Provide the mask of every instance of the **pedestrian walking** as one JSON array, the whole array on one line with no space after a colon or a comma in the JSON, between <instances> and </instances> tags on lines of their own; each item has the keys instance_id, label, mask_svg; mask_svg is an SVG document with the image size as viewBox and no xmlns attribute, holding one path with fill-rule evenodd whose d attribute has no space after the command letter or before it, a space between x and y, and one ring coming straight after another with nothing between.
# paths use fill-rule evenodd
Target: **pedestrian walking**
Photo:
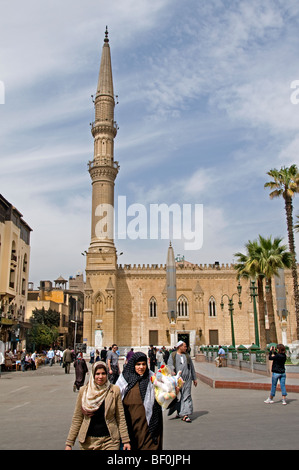
<instances>
[{"instance_id":1,"label":"pedestrian walking","mask_svg":"<svg viewBox=\"0 0 299 470\"><path fill-rule=\"evenodd\" d=\"M37 355L37 351L35 350L31 355L31 368L32 370L36 370L36 365Z\"/></svg>"},{"instance_id":2,"label":"pedestrian walking","mask_svg":"<svg viewBox=\"0 0 299 470\"><path fill-rule=\"evenodd\" d=\"M120 440L122 441L124 450L130 450L130 442L119 388L109 382L107 366L104 362L99 361L93 364L88 384L80 388L70 428L66 442L65 450L71 450L78 436L81 451L82 450L119 450L120 446Z\"/></svg>"},{"instance_id":3,"label":"pedestrian walking","mask_svg":"<svg viewBox=\"0 0 299 470\"><path fill-rule=\"evenodd\" d=\"M177 417L180 417L184 422L191 423L190 415L192 415L193 411L193 403L191 393L192 383L193 381L194 386L197 386L197 379L195 369L192 360L190 356L187 352L187 346L185 342L179 341L176 346L176 350L171 353L167 364L174 375L181 371L181 376L184 381L184 384L180 391L180 400L176 401L176 406L169 411L169 414L172 414L176 409L177 413Z\"/></svg>"},{"instance_id":4,"label":"pedestrian walking","mask_svg":"<svg viewBox=\"0 0 299 470\"><path fill-rule=\"evenodd\" d=\"M125 366L133 355L134 353L134 348L131 348L129 352L128 352L126 356L125 364Z\"/></svg>"},{"instance_id":5,"label":"pedestrian walking","mask_svg":"<svg viewBox=\"0 0 299 470\"><path fill-rule=\"evenodd\" d=\"M105 346L101 351L101 361L106 362L107 356L107 349Z\"/></svg>"},{"instance_id":6,"label":"pedestrian walking","mask_svg":"<svg viewBox=\"0 0 299 470\"><path fill-rule=\"evenodd\" d=\"M63 362L65 370L65 373L68 374L70 373L70 365L73 361L73 353L71 348L70 346L64 351L63 356Z\"/></svg>"},{"instance_id":7,"label":"pedestrian walking","mask_svg":"<svg viewBox=\"0 0 299 470\"><path fill-rule=\"evenodd\" d=\"M118 348L116 344L113 344L111 348L112 349L108 351L107 356L107 363L109 376L108 374L108 380L113 384L115 384L120 374L119 363L118 365L119 359L119 355L117 354L117 350Z\"/></svg>"},{"instance_id":8,"label":"pedestrian walking","mask_svg":"<svg viewBox=\"0 0 299 470\"><path fill-rule=\"evenodd\" d=\"M165 364L167 364L169 358L169 354L170 354L168 349L167 349L163 346L162 350L163 352L163 359Z\"/></svg>"},{"instance_id":9,"label":"pedestrian walking","mask_svg":"<svg viewBox=\"0 0 299 470\"><path fill-rule=\"evenodd\" d=\"M100 351L97 349L96 348L95 358L95 362L102 360L101 359L100 355Z\"/></svg>"},{"instance_id":10,"label":"pedestrian walking","mask_svg":"<svg viewBox=\"0 0 299 470\"><path fill-rule=\"evenodd\" d=\"M60 366L62 366L63 362L63 351L62 351L59 349L57 349L56 354L56 356Z\"/></svg>"},{"instance_id":11,"label":"pedestrian walking","mask_svg":"<svg viewBox=\"0 0 299 470\"><path fill-rule=\"evenodd\" d=\"M162 450L163 428L162 410L155 398L155 394L154 387L150 379L154 374L149 369L147 363L147 356L141 352L136 352L130 359L119 378L116 384L120 389L122 397L132 450Z\"/></svg>"},{"instance_id":12,"label":"pedestrian walking","mask_svg":"<svg viewBox=\"0 0 299 470\"><path fill-rule=\"evenodd\" d=\"M21 356L21 368L22 372L25 372L26 368L26 351L25 347L22 351Z\"/></svg>"},{"instance_id":13,"label":"pedestrian walking","mask_svg":"<svg viewBox=\"0 0 299 470\"><path fill-rule=\"evenodd\" d=\"M161 348L160 348L157 353L156 356L157 364L157 368L159 369L163 363L164 358L163 353Z\"/></svg>"},{"instance_id":14,"label":"pedestrian walking","mask_svg":"<svg viewBox=\"0 0 299 470\"><path fill-rule=\"evenodd\" d=\"M150 348L148 352L148 355L150 363L150 370L153 372L155 372L155 367L157 362L156 357L156 351L153 345L150 345Z\"/></svg>"},{"instance_id":15,"label":"pedestrian walking","mask_svg":"<svg viewBox=\"0 0 299 470\"><path fill-rule=\"evenodd\" d=\"M54 362L54 358L55 354L53 349L51 346L47 353L47 358L49 362L50 366L52 366Z\"/></svg>"},{"instance_id":16,"label":"pedestrian walking","mask_svg":"<svg viewBox=\"0 0 299 470\"><path fill-rule=\"evenodd\" d=\"M5 365L5 357L2 351L0 349L0 375L1 377L1 373L2 365Z\"/></svg>"},{"instance_id":17,"label":"pedestrian walking","mask_svg":"<svg viewBox=\"0 0 299 470\"><path fill-rule=\"evenodd\" d=\"M92 365L95 361L95 352L93 348L90 352L90 361L89 361Z\"/></svg>"},{"instance_id":18,"label":"pedestrian walking","mask_svg":"<svg viewBox=\"0 0 299 470\"><path fill-rule=\"evenodd\" d=\"M268 404L274 403L273 397L275 397L278 380L279 380L281 389L282 397L282 404L285 405L287 404L286 399L287 394L285 385L286 381L286 377L285 364L286 360L285 347L283 344L277 344L277 352L274 346L271 347L269 354L269 360L273 361L272 366L272 380L271 391L269 396L264 402Z\"/></svg>"},{"instance_id":19,"label":"pedestrian walking","mask_svg":"<svg viewBox=\"0 0 299 470\"><path fill-rule=\"evenodd\" d=\"M75 381L73 387L73 391L75 392L77 391L84 385L86 374L88 374L88 367L84 358L83 357L83 353L81 352L82 353L78 353L76 360L74 361L75 373Z\"/></svg>"}]
</instances>

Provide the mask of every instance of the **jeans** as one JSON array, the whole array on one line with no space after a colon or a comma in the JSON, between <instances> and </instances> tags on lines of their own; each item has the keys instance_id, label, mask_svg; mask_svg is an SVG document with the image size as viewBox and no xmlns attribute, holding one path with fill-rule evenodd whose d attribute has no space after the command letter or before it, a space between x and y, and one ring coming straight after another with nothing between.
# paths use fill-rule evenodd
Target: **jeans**
<instances>
[{"instance_id":1,"label":"jeans","mask_svg":"<svg viewBox=\"0 0 299 470\"><path fill-rule=\"evenodd\" d=\"M286 396L287 394L285 386L286 377L286 373L282 373L282 374L273 372L272 375L272 383L271 392L270 394L273 398L275 395L278 379L280 382L280 384L282 396Z\"/></svg>"}]
</instances>

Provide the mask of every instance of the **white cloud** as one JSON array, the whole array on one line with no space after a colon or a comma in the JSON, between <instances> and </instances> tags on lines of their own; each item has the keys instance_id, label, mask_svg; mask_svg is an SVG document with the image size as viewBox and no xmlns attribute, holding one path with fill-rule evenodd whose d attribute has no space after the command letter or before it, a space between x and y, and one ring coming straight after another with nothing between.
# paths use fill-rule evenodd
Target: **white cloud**
<instances>
[{"instance_id":1,"label":"white cloud","mask_svg":"<svg viewBox=\"0 0 299 470\"><path fill-rule=\"evenodd\" d=\"M294 163L298 165L299 165L299 135L296 135L290 143L284 148L282 150L278 156L279 160L283 162L283 166L289 166L293 164Z\"/></svg>"}]
</instances>

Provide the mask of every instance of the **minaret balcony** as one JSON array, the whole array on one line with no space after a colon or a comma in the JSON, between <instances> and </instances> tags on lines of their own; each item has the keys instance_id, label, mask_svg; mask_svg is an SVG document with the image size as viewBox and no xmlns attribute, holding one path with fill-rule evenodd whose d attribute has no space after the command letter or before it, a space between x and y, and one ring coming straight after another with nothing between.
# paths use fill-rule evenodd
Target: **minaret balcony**
<instances>
[{"instance_id":1,"label":"minaret balcony","mask_svg":"<svg viewBox=\"0 0 299 470\"><path fill-rule=\"evenodd\" d=\"M112 134L114 138L117 134L118 126L116 122L117 121L112 121L107 120L103 121L96 121L92 123L91 124L91 132L94 138L98 135L101 134Z\"/></svg>"},{"instance_id":2,"label":"minaret balcony","mask_svg":"<svg viewBox=\"0 0 299 470\"><path fill-rule=\"evenodd\" d=\"M97 161L95 159L94 161L88 163L89 168L88 170L90 174L92 181L102 181L113 182L115 179L117 175L119 170L119 166L118 162L113 162L112 165L103 165Z\"/></svg>"},{"instance_id":3,"label":"minaret balcony","mask_svg":"<svg viewBox=\"0 0 299 470\"><path fill-rule=\"evenodd\" d=\"M100 167L110 167L118 171L120 167L118 162L116 161L115 161L110 164L104 163L99 160L88 161L88 167L89 171L93 169L93 168Z\"/></svg>"}]
</instances>

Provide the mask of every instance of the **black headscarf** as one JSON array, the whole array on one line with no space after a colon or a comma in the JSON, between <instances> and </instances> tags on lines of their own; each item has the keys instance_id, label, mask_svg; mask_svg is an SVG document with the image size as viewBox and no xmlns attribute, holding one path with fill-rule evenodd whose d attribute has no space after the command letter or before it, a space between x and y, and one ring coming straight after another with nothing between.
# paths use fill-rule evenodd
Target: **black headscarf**
<instances>
[{"instance_id":1,"label":"black headscarf","mask_svg":"<svg viewBox=\"0 0 299 470\"><path fill-rule=\"evenodd\" d=\"M136 352L131 357L123 371L123 376L128 384L124 397L138 382L142 400L143 402L145 397L148 385L153 386L150 384L149 369L147 363L147 357L144 353L140 352ZM162 416L162 411L160 406L155 399L154 403L153 410L149 425L149 431L154 442L156 442L156 437L159 433L161 420ZM141 361L146 363L146 369L144 374L140 375L135 371L135 367L136 363Z\"/></svg>"},{"instance_id":2,"label":"black headscarf","mask_svg":"<svg viewBox=\"0 0 299 470\"><path fill-rule=\"evenodd\" d=\"M149 381L149 371L147 363L147 357L144 353L140 352L135 352L132 356L128 362L123 372L123 376L128 384L127 389L126 387L125 396L139 381L139 387L142 399L143 402L144 400L147 388ZM136 363L141 361L146 363L146 369L144 374L140 375L135 371L135 367Z\"/></svg>"}]
</instances>

